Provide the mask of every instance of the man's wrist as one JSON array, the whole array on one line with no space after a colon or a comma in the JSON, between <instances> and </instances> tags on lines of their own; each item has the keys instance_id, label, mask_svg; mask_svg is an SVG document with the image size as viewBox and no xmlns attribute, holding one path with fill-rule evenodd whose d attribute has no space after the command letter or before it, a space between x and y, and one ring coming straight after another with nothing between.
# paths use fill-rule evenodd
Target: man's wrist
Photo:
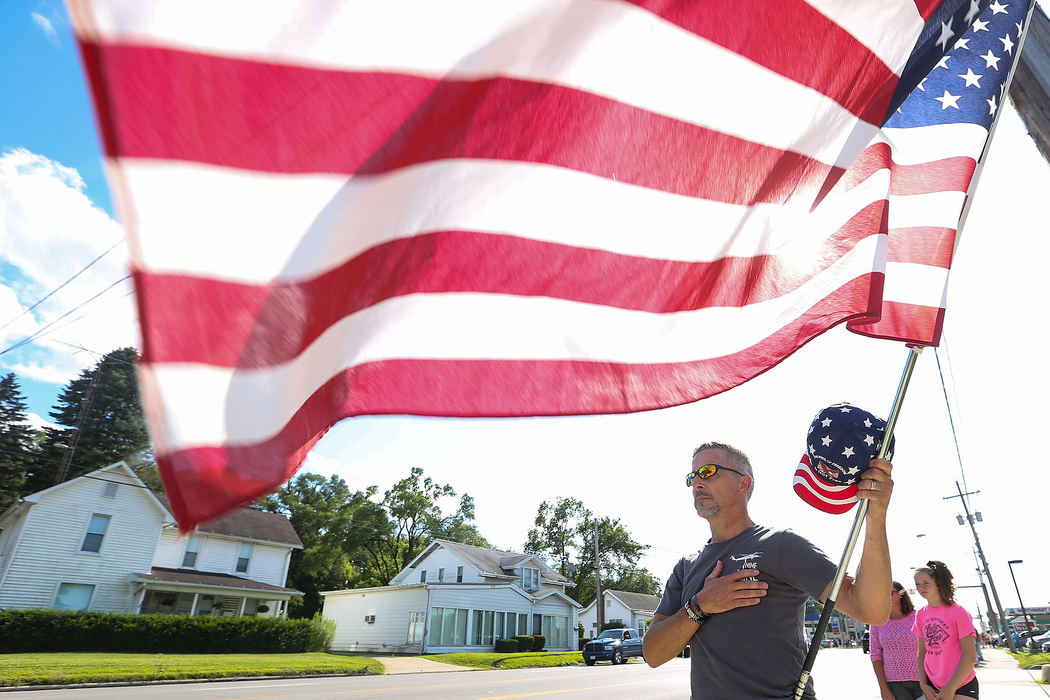
<instances>
[{"instance_id":1,"label":"man's wrist","mask_svg":"<svg viewBox=\"0 0 1050 700\"><path fill-rule=\"evenodd\" d=\"M685 607L687 614L691 621L699 625L704 623L704 622L713 615L704 611L699 604L695 597L691 597L686 603Z\"/></svg>"}]
</instances>

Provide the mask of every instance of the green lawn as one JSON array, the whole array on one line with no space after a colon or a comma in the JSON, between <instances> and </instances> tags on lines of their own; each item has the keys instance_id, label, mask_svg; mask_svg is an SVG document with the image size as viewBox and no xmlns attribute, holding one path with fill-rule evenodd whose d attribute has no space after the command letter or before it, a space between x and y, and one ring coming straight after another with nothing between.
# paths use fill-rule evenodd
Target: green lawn
<instances>
[{"instance_id":1,"label":"green lawn","mask_svg":"<svg viewBox=\"0 0 1050 700\"><path fill-rule=\"evenodd\" d=\"M528 652L506 653L454 653L427 655L422 657L435 661L450 664L475 668L494 669L504 669L576 665L583 663L582 652Z\"/></svg>"},{"instance_id":2,"label":"green lawn","mask_svg":"<svg viewBox=\"0 0 1050 700\"><path fill-rule=\"evenodd\" d=\"M1050 664L1050 653L1039 653L1025 652L1021 653L1009 652L1017 661L1019 666L1023 668L1039 665L1046 665Z\"/></svg>"},{"instance_id":3,"label":"green lawn","mask_svg":"<svg viewBox=\"0 0 1050 700\"><path fill-rule=\"evenodd\" d=\"M25 653L21 654L0 654L0 686L85 683L115 681L134 681L276 675L301 675L325 673L358 674L383 674L383 665L371 658L320 653L266 654L130 654L104 653Z\"/></svg>"}]
</instances>

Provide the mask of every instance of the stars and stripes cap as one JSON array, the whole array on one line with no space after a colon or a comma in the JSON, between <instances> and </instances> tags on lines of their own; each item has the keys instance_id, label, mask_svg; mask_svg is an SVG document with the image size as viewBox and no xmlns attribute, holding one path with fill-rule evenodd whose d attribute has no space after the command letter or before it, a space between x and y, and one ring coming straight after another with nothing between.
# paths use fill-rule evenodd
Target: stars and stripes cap
<instances>
[{"instance_id":1,"label":"stars and stripes cap","mask_svg":"<svg viewBox=\"0 0 1050 700\"><path fill-rule=\"evenodd\" d=\"M848 511L857 501L857 484L869 461L876 456L885 431L885 421L862 409L845 402L822 409L811 423L807 437L807 450L800 461L793 480L793 490L806 502L824 512L841 513ZM891 460L894 444L892 436L886 458Z\"/></svg>"}]
</instances>

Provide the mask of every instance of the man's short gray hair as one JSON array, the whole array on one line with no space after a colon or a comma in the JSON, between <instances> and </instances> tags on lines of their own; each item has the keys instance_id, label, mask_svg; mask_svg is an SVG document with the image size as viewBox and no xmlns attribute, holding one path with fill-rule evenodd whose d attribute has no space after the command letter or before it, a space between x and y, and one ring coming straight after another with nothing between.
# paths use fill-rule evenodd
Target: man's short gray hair
<instances>
[{"instance_id":1,"label":"man's short gray hair","mask_svg":"<svg viewBox=\"0 0 1050 700\"><path fill-rule=\"evenodd\" d=\"M722 451L728 455L732 464L726 465L738 469L751 477L751 482L746 497L749 501L754 489L754 480L753 470L748 457L743 451L729 444L711 441L703 443L696 447L691 455L694 459L700 452L711 449L717 449Z\"/></svg>"}]
</instances>

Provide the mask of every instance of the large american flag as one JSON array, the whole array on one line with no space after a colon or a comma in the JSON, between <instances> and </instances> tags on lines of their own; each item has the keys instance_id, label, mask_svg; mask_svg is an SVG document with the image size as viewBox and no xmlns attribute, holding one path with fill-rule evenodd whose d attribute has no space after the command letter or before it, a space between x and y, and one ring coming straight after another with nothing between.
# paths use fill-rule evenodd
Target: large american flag
<instances>
[{"instance_id":1,"label":"large american flag","mask_svg":"<svg viewBox=\"0 0 1050 700\"><path fill-rule=\"evenodd\" d=\"M165 488L184 529L278 488L330 426L346 416L384 413L453 416L512 416L627 412L677 405L725 391L768 369L818 334L845 320L871 334L936 344L955 229L983 136L948 137L880 128L917 83L961 37L988 0L762 0L726 2L639 0L463 0L407 2L258 2L254 0L69 0L94 97L121 219L128 231L142 332L141 390Z\"/></svg>"}]
</instances>

